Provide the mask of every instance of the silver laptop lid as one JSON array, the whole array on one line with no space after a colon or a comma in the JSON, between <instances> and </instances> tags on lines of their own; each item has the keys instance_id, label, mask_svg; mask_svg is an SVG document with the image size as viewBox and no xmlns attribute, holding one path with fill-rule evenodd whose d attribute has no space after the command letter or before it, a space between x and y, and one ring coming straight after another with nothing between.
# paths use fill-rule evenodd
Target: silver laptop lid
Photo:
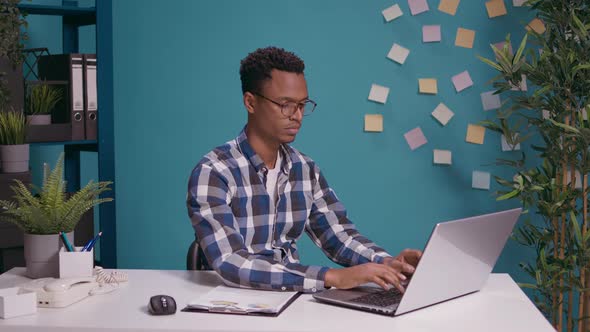
<instances>
[{"instance_id":1,"label":"silver laptop lid","mask_svg":"<svg viewBox=\"0 0 590 332\"><path fill-rule=\"evenodd\" d=\"M480 290L487 280L522 210L519 208L442 223L436 225L424 250L423 255L400 303L395 314L398 315L453 298Z\"/></svg>"}]
</instances>

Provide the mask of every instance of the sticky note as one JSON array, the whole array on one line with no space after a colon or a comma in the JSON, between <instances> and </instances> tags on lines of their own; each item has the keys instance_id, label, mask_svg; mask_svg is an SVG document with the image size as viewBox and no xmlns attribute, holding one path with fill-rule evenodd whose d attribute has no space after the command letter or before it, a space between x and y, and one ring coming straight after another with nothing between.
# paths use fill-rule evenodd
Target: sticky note
<instances>
[{"instance_id":1,"label":"sticky note","mask_svg":"<svg viewBox=\"0 0 590 332\"><path fill-rule=\"evenodd\" d=\"M493 18L501 16L508 14L507 13L506 7L503 0L490 0L492 1L487 1L485 4L489 18Z\"/></svg>"},{"instance_id":2,"label":"sticky note","mask_svg":"<svg viewBox=\"0 0 590 332\"><path fill-rule=\"evenodd\" d=\"M422 131L420 127L417 127L412 130L404 134L404 136L411 150L414 150L427 143L427 140Z\"/></svg>"},{"instance_id":3,"label":"sticky note","mask_svg":"<svg viewBox=\"0 0 590 332\"><path fill-rule=\"evenodd\" d=\"M493 44L497 49L501 51L506 43L506 41L502 41ZM513 50L511 43L509 43L508 46L509 53L512 54L514 53Z\"/></svg>"},{"instance_id":4,"label":"sticky note","mask_svg":"<svg viewBox=\"0 0 590 332\"><path fill-rule=\"evenodd\" d=\"M398 44L394 43L387 56L387 58L388 58L400 64L404 64L410 52L409 50L405 48Z\"/></svg>"},{"instance_id":5,"label":"sticky note","mask_svg":"<svg viewBox=\"0 0 590 332\"><path fill-rule=\"evenodd\" d=\"M513 6L516 7L522 7L527 0L513 0Z\"/></svg>"},{"instance_id":6,"label":"sticky note","mask_svg":"<svg viewBox=\"0 0 590 332\"><path fill-rule=\"evenodd\" d=\"M477 189L489 190L490 188L490 182L491 176L489 172L475 171L473 171L472 176L472 188Z\"/></svg>"},{"instance_id":7,"label":"sticky note","mask_svg":"<svg viewBox=\"0 0 590 332\"><path fill-rule=\"evenodd\" d=\"M433 159L434 164L438 164L451 165L452 163L452 152L449 150L440 150L434 149L436 150L433 150Z\"/></svg>"},{"instance_id":8,"label":"sticky note","mask_svg":"<svg viewBox=\"0 0 590 332\"><path fill-rule=\"evenodd\" d=\"M455 15L459 4L461 0L441 0L438 7L439 11L452 15Z\"/></svg>"},{"instance_id":9,"label":"sticky note","mask_svg":"<svg viewBox=\"0 0 590 332\"><path fill-rule=\"evenodd\" d=\"M454 114L447 106L442 103L440 103L431 114L441 125L445 126L451 119L454 115Z\"/></svg>"},{"instance_id":10,"label":"sticky note","mask_svg":"<svg viewBox=\"0 0 590 332\"><path fill-rule=\"evenodd\" d=\"M535 17L526 27L526 28L529 32L532 28L532 30L539 34L543 34L546 30L544 23L540 19L536 18Z\"/></svg>"},{"instance_id":11,"label":"sticky note","mask_svg":"<svg viewBox=\"0 0 590 332\"><path fill-rule=\"evenodd\" d=\"M476 32L473 30L461 28L458 28L456 36L455 45L459 47L469 48L473 48L474 41Z\"/></svg>"},{"instance_id":12,"label":"sticky note","mask_svg":"<svg viewBox=\"0 0 590 332\"><path fill-rule=\"evenodd\" d=\"M376 84L372 84L368 99L379 103L385 104L387 100L389 92L389 88L387 87Z\"/></svg>"},{"instance_id":13,"label":"sticky note","mask_svg":"<svg viewBox=\"0 0 590 332\"><path fill-rule=\"evenodd\" d=\"M494 91L490 91L482 93L481 94L481 98L484 111L499 109L501 106L501 99L499 94L494 94Z\"/></svg>"},{"instance_id":14,"label":"sticky note","mask_svg":"<svg viewBox=\"0 0 590 332\"><path fill-rule=\"evenodd\" d=\"M429 10L427 0L408 0L408 4L410 9L411 14L414 16L427 11Z\"/></svg>"},{"instance_id":15,"label":"sticky note","mask_svg":"<svg viewBox=\"0 0 590 332\"><path fill-rule=\"evenodd\" d=\"M437 80L432 78L426 78L424 79L419 79L419 92L423 94L437 94Z\"/></svg>"},{"instance_id":16,"label":"sticky note","mask_svg":"<svg viewBox=\"0 0 590 332\"><path fill-rule=\"evenodd\" d=\"M382 132L383 130L383 116L380 114L366 114L365 116L364 131L367 132Z\"/></svg>"},{"instance_id":17,"label":"sticky note","mask_svg":"<svg viewBox=\"0 0 590 332\"><path fill-rule=\"evenodd\" d=\"M485 127L477 125L469 124L468 125L466 140L467 142L475 144L480 144L480 145L484 143L485 133Z\"/></svg>"},{"instance_id":18,"label":"sticky note","mask_svg":"<svg viewBox=\"0 0 590 332\"><path fill-rule=\"evenodd\" d=\"M513 151L520 150L520 143L518 143L515 145L511 145L508 143L506 138L505 135L501 135L501 143L502 151ZM513 138L518 138L518 133L515 133L515 137Z\"/></svg>"},{"instance_id":19,"label":"sticky note","mask_svg":"<svg viewBox=\"0 0 590 332\"><path fill-rule=\"evenodd\" d=\"M441 26L439 25L424 25L422 29L423 38L423 42L425 43L434 42L440 42L441 40Z\"/></svg>"},{"instance_id":20,"label":"sticky note","mask_svg":"<svg viewBox=\"0 0 590 332\"><path fill-rule=\"evenodd\" d=\"M526 75L522 74L521 79L520 85L518 86L517 87L514 83L512 86L511 90L514 91L527 91L527 88Z\"/></svg>"},{"instance_id":21,"label":"sticky note","mask_svg":"<svg viewBox=\"0 0 590 332\"><path fill-rule=\"evenodd\" d=\"M473 85L473 82L467 70L452 77L452 81L457 92L460 92Z\"/></svg>"},{"instance_id":22,"label":"sticky note","mask_svg":"<svg viewBox=\"0 0 590 332\"><path fill-rule=\"evenodd\" d=\"M396 4L382 11L382 14L384 18L387 22L389 22L403 15L403 13L401 10L400 6Z\"/></svg>"}]
</instances>

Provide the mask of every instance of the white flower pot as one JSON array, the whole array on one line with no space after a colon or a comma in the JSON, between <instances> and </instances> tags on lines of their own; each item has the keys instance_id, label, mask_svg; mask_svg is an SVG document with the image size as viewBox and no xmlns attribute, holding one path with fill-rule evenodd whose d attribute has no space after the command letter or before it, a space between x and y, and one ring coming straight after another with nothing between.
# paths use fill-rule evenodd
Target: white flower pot
<instances>
[{"instance_id":1,"label":"white flower pot","mask_svg":"<svg viewBox=\"0 0 590 332\"><path fill-rule=\"evenodd\" d=\"M59 249L63 246L58 234L43 235L29 234L24 233L24 253L26 264L26 275L30 278L52 277L59 278ZM72 245L74 242L74 236L73 232L65 234Z\"/></svg>"},{"instance_id":2,"label":"white flower pot","mask_svg":"<svg viewBox=\"0 0 590 332\"><path fill-rule=\"evenodd\" d=\"M18 145L0 145L0 164L2 169L2 173L16 173L27 172L29 169L29 144L20 144Z\"/></svg>"},{"instance_id":3,"label":"white flower pot","mask_svg":"<svg viewBox=\"0 0 590 332\"><path fill-rule=\"evenodd\" d=\"M27 118L27 124L30 125L47 125L51 124L51 118L52 120L51 114L39 114L37 115L27 115L26 120Z\"/></svg>"}]
</instances>

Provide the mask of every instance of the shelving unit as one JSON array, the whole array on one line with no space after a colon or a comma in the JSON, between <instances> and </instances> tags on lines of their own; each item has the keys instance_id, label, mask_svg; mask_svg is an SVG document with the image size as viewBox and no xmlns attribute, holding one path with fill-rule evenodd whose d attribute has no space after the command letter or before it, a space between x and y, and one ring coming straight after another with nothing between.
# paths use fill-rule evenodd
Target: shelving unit
<instances>
[{"instance_id":1,"label":"shelving unit","mask_svg":"<svg viewBox=\"0 0 590 332\"><path fill-rule=\"evenodd\" d=\"M29 15L42 15L61 16L63 25L62 33L63 45L63 53L78 53L79 49L78 40L80 26L96 25L96 35L98 66L98 103L99 107L98 126L98 140L70 141L31 143L31 146L48 146L63 145L65 156L65 178L68 184L68 191L75 191L80 189L80 162L81 152L93 152L98 153L98 181L112 181L111 190L105 196L115 198L115 187L113 111L113 98L112 83L113 79L112 32L112 0L96 0L96 7L77 7L77 1L64 1L61 6L38 5L23 3L18 5L19 9ZM106 268L115 268L117 264L116 257L116 201L99 205L100 227L102 231L100 261L101 265Z\"/></svg>"}]
</instances>

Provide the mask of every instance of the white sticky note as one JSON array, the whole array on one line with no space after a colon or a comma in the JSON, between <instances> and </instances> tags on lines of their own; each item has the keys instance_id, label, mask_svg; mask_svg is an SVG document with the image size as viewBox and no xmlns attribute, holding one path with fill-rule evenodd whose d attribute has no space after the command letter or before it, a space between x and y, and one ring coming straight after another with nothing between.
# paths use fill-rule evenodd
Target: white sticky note
<instances>
[{"instance_id":1,"label":"white sticky note","mask_svg":"<svg viewBox=\"0 0 590 332\"><path fill-rule=\"evenodd\" d=\"M433 149L433 154L434 164L438 164L451 165L452 163L452 152L449 150L439 150L435 149L434 151Z\"/></svg>"},{"instance_id":2,"label":"white sticky note","mask_svg":"<svg viewBox=\"0 0 590 332\"><path fill-rule=\"evenodd\" d=\"M388 58L400 64L404 64L410 52L409 49L407 49L398 44L394 43L387 56L387 58Z\"/></svg>"},{"instance_id":3,"label":"white sticky note","mask_svg":"<svg viewBox=\"0 0 590 332\"><path fill-rule=\"evenodd\" d=\"M441 26L439 25L424 25L422 28L423 42L425 43L436 42L440 42L441 40Z\"/></svg>"},{"instance_id":4,"label":"white sticky note","mask_svg":"<svg viewBox=\"0 0 590 332\"><path fill-rule=\"evenodd\" d=\"M508 143L506 139L505 135L501 135L501 141L502 151L515 151L520 150L520 143L517 143L517 144L513 146ZM518 134L515 134L515 138L518 138Z\"/></svg>"},{"instance_id":5,"label":"white sticky note","mask_svg":"<svg viewBox=\"0 0 590 332\"><path fill-rule=\"evenodd\" d=\"M403 13L399 5L397 4L396 4L382 11L382 14L386 21L389 22L403 15Z\"/></svg>"},{"instance_id":6,"label":"white sticky note","mask_svg":"<svg viewBox=\"0 0 590 332\"><path fill-rule=\"evenodd\" d=\"M513 6L516 7L522 7L527 0L513 0Z\"/></svg>"},{"instance_id":7,"label":"white sticky note","mask_svg":"<svg viewBox=\"0 0 590 332\"><path fill-rule=\"evenodd\" d=\"M372 84L370 92L368 99L379 103L385 104L387 100L389 92L389 88L384 86L381 86L377 84Z\"/></svg>"},{"instance_id":8,"label":"white sticky note","mask_svg":"<svg viewBox=\"0 0 590 332\"><path fill-rule=\"evenodd\" d=\"M451 119L454 115L454 114L447 106L442 103L440 103L431 114L441 125L445 126Z\"/></svg>"},{"instance_id":9,"label":"white sticky note","mask_svg":"<svg viewBox=\"0 0 590 332\"><path fill-rule=\"evenodd\" d=\"M490 180L491 176L490 173L486 172L478 171L473 171L472 176L472 188L478 189L489 190L490 188Z\"/></svg>"},{"instance_id":10,"label":"white sticky note","mask_svg":"<svg viewBox=\"0 0 590 332\"><path fill-rule=\"evenodd\" d=\"M483 108L486 111L490 110L499 109L501 106L501 102L500 95L498 94L494 94L494 91L489 91L487 92L481 93L481 97Z\"/></svg>"},{"instance_id":11,"label":"white sticky note","mask_svg":"<svg viewBox=\"0 0 590 332\"><path fill-rule=\"evenodd\" d=\"M457 92L460 92L469 87L473 86L473 82L467 70L452 77L452 81Z\"/></svg>"},{"instance_id":12,"label":"white sticky note","mask_svg":"<svg viewBox=\"0 0 590 332\"><path fill-rule=\"evenodd\" d=\"M526 75L522 74L521 78L520 87L519 86L513 85L512 89L510 90L515 91L527 91L527 88Z\"/></svg>"},{"instance_id":13,"label":"white sticky note","mask_svg":"<svg viewBox=\"0 0 590 332\"><path fill-rule=\"evenodd\" d=\"M414 15L414 16L427 11L429 10L429 6L428 5L427 0L408 0L408 5L410 9L411 14Z\"/></svg>"}]
</instances>

